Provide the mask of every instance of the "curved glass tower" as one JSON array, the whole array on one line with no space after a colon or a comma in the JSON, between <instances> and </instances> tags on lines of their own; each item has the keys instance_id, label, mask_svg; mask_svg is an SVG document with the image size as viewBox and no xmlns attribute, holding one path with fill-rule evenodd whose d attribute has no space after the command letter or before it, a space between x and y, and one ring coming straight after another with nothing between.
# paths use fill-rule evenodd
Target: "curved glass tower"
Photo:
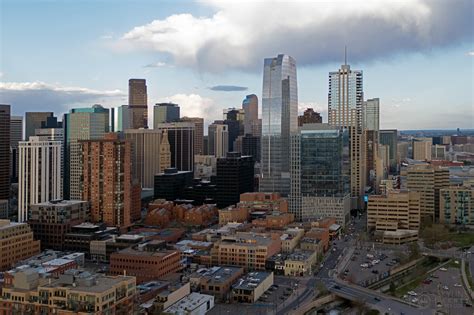
<instances>
[{"instance_id":1,"label":"curved glass tower","mask_svg":"<svg viewBox=\"0 0 474 315\"><path fill-rule=\"evenodd\" d=\"M288 196L290 189L290 134L297 131L298 104L297 93L297 85L296 64L294 59L287 55L280 54L275 58L266 58L264 61L264 67L262 101L262 125L261 156L261 174L260 191L265 192L277 192L284 196Z\"/></svg>"}]
</instances>

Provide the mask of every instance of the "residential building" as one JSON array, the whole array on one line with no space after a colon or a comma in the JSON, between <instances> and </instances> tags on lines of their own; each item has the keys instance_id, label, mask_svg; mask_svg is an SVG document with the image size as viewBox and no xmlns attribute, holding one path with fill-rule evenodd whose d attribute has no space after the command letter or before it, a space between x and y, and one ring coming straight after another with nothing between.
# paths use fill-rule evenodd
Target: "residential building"
<instances>
[{"instance_id":1,"label":"residential building","mask_svg":"<svg viewBox=\"0 0 474 315\"><path fill-rule=\"evenodd\" d=\"M79 108L71 109L69 113L65 114L63 119L64 133L64 175L63 188L64 186L63 198L67 200L82 200L82 194L81 179L83 175L82 150L79 140L93 140L102 139L109 129L109 110L97 104L89 108Z\"/></svg>"},{"instance_id":2,"label":"residential building","mask_svg":"<svg viewBox=\"0 0 474 315\"><path fill-rule=\"evenodd\" d=\"M389 146L390 167L390 171L393 175L397 170L398 148L398 132L395 128L394 130L380 130L380 144Z\"/></svg>"},{"instance_id":3,"label":"residential building","mask_svg":"<svg viewBox=\"0 0 474 315\"><path fill-rule=\"evenodd\" d=\"M31 136L29 141L23 141L19 143L19 175L18 198L18 222L24 222L28 220L28 212L30 205L38 203L62 198L62 149L60 141L51 141L44 137L39 137Z\"/></svg>"},{"instance_id":4,"label":"residential building","mask_svg":"<svg viewBox=\"0 0 474 315\"><path fill-rule=\"evenodd\" d=\"M19 142L23 140L23 116L11 116L10 119L10 161L10 179L12 183L18 183L18 150ZM4 139L3 136L2 134L2 139Z\"/></svg>"},{"instance_id":5,"label":"residential building","mask_svg":"<svg viewBox=\"0 0 474 315\"><path fill-rule=\"evenodd\" d=\"M214 306L214 297L211 295L202 294L193 292L181 299L177 302L164 310L164 313L168 314L185 315L203 315L210 311Z\"/></svg>"},{"instance_id":6,"label":"residential building","mask_svg":"<svg viewBox=\"0 0 474 315\"><path fill-rule=\"evenodd\" d=\"M425 161L431 161L431 153L432 139L430 138L426 138L422 139L414 139L412 143L413 157L414 160Z\"/></svg>"},{"instance_id":7,"label":"residential building","mask_svg":"<svg viewBox=\"0 0 474 315\"><path fill-rule=\"evenodd\" d=\"M10 140L10 129L11 109L9 105L0 104L0 200L9 200L10 194Z\"/></svg>"},{"instance_id":8,"label":"residential building","mask_svg":"<svg viewBox=\"0 0 474 315\"><path fill-rule=\"evenodd\" d=\"M216 266L218 267L203 268L194 273L189 276L192 286L197 289L202 293L212 295L219 301L227 301L230 297L230 291L233 284L237 279L243 275L243 268L239 267L225 266Z\"/></svg>"},{"instance_id":9,"label":"residential building","mask_svg":"<svg viewBox=\"0 0 474 315\"><path fill-rule=\"evenodd\" d=\"M127 227L133 222L141 218L140 183L133 178L132 167L131 143L127 140L120 140L117 134L110 133L105 135L103 140L82 140L83 173L82 182L83 200L89 201L91 206L91 220L94 222L103 222L110 226Z\"/></svg>"},{"instance_id":10,"label":"residential building","mask_svg":"<svg viewBox=\"0 0 474 315\"><path fill-rule=\"evenodd\" d=\"M163 199L171 201L178 199L182 199L184 192L185 188L192 185L193 175L193 171L179 171L175 168L169 168L165 169L163 173L157 174L154 177L154 199Z\"/></svg>"},{"instance_id":11,"label":"residential building","mask_svg":"<svg viewBox=\"0 0 474 315\"><path fill-rule=\"evenodd\" d=\"M195 123L189 122L175 122L171 123L164 123L155 125L154 129L162 132L166 130L168 134L168 140L170 145L171 157L171 167L177 168L180 171L193 171L194 163L194 145Z\"/></svg>"},{"instance_id":12,"label":"residential building","mask_svg":"<svg viewBox=\"0 0 474 315\"><path fill-rule=\"evenodd\" d=\"M85 201L75 200L53 200L30 205L30 215L28 223L33 231L36 239L41 241L41 245L42 249L64 250L64 240L66 233L70 232L72 226L79 224L89 219L90 209L89 203Z\"/></svg>"},{"instance_id":13,"label":"residential building","mask_svg":"<svg viewBox=\"0 0 474 315\"><path fill-rule=\"evenodd\" d=\"M26 259L40 252L40 241L34 240L33 233L27 223L22 223L12 222L9 220L0 220L0 238L3 242L0 242L0 271L5 271L11 268L15 264L22 260Z\"/></svg>"},{"instance_id":14,"label":"residential building","mask_svg":"<svg viewBox=\"0 0 474 315\"><path fill-rule=\"evenodd\" d=\"M37 271L29 269L15 273L12 283L3 288L3 299L0 303L0 312L6 314L14 309L20 314L26 314L30 313L39 314L107 314L131 314L135 308L136 283L134 277L126 276L117 276L113 277L76 270L68 270L57 278L52 277L46 278L41 277Z\"/></svg>"},{"instance_id":15,"label":"residential building","mask_svg":"<svg viewBox=\"0 0 474 315\"><path fill-rule=\"evenodd\" d=\"M209 147L208 150L208 154L216 157L217 158L221 158L226 156L227 152L229 152L229 134L228 125L214 122L213 124L209 125L208 130L208 143Z\"/></svg>"},{"instance_id":16,"label":"residential building","mask_svg":"<svg viewBox=\"0 0 474 315\"><path fill-rule=\"evenodd\" d=\"M178 104L170 103L156 103L153 109L154 117L154 126L158 126L156 125L162 123L167 123L176 122L180 120L180 108Z\"/></svg>"},{"instance_id":17,"label":"residential building","mask_svg":"<svg viewBox=\"0 0 474 315\"><path fill-rule=\"evenodd\" d=\"M124 270L127 275L133 276L137 278L137 283L142 283L148 281L159 279L164 276L177 271L181 270L180 255L179 251L173 250L158 249L153 246L153 242L149 242L124 249L118 252L112 253L110 257L110 273L116 275L124 274Z\"/></svg>"},{"instance_id":18,"label":"residential building","mask_svg":"<svg viewBox=\"0 0 474 315\"><path fill-rule=\"evenodd\" d=\"M300 250L295 252L288 255L285 260L284 271L284 276L308 276L312 275L313 271L313 267L317 261L317 251L308 251Z\"/></svg>"},{"instance_id":19,"label":"residential building","mask_svg":"<svg viewBox=\"0 0 474 315\"><path fill-rule=\"evenodd\" d=\"M244 112L244 135L250 134L254 136L260 136L260 131L258 127L259 123L258 116L258 98L255 94L251 94L246 96L242 103L242 108Z\"/></svg>"},{"instance_id":20,"label":"residential building","mask_svg":"<svg viewBox=\"0 0 474 315\"><path fill-rule=\"evenodd\" d=\"M285 198L290 192L290 149L290 134L297 131L298 101L296 62L291 56L281 54L274 58L266 58L264 61L262 101L262 128L261 151L261 168L260 191L265 192L278 192Z\"/></svg>"},{"instance_id":21,"label":"residential building","mask_svg":"<svg viewBox=\"0 0 474 315\"><path fill-rule=\"evenodd\" d=\"M321 113L315 112L313 108L308 108L304 111L303 115L298 116L298 126L300 127L304 125L302 124L311 124L322 123L322 118L320 114Z\"/></svg>"},{"instance_id":22,"label":"residential building","mask_svg":"<svg viewBox=\"0 0 474 315\"><path fill-rule=\"evenodd\" d=\"M28 140L30 136L35 136L35 130L41 128L42 123L46 122L48 117L53 117L53 112L26 112L25 115L25 135L24 140Z\"/></svg>"},{"instance_id":23,"label":"residential building","mask_svg":"<svg viewBox=\"0 0 474 315\"><path fill-rule=\"evenodd\" d=\"M194 154L197 155L204 155L204 124L204 120L203 118L195 117L183 117L179 120L182 122L189 122L194 123L195 128L194 137Z\"/></svg>"},{"instance_id":24,"label":"residential building","mask_svg":"<svg viewBox=\"0 0 474 315\"><path fill-rule=\"evenodd\" d=\"M130 129L148 128L148 108L147 87L145 79L129 79L129 101L130 125Z\"/></svg>"},{"instance_id":25,"label":"residential building","mask_svg":"<svg viewBox=\"0 0 474 315\"><path fill-rule=\"evenodd\" d=\"M232 287L232 302L243 303L254 303L273 285L274 281L274 276L273 272L254 271L249 273L245 276L239 279Z\"/></svg>"},{"instance_id":26,"label":"residential building","mask_svg":"<svg viewBox=\"0 0 474 315\"><path fill-rule=\"evenodd\" d=\"M229 152L226 157L220 158L217 159L217 175L215 183L216 183L218 191L217 202L219 208L223 208L239 202L240 194L253 191L254 165L252 157L248 156L241 156L240 153L233 152Z\"/></svg>"},{"instance_id":27,"label":"residential building","mask_svg":"<svg viewBox=\"0 0 474 315\"><path fill-rule=\"evenodd\" d=\"M462 186L453 186L440 189L440 195L439 222L444 224L469 225L474 225L474 185L466 184Z\"/></svg>"}]
</instances>

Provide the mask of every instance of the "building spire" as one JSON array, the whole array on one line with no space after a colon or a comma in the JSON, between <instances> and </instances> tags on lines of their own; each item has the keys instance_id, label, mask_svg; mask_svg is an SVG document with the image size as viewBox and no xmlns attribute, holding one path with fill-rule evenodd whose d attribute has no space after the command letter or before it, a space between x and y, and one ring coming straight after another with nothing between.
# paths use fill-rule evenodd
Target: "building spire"
<instances>
[{"instance_id":1,"label":"building spire","mask_svg":"<svg viewBox=\"0 0 474 315\"><path fill-rule=\"evenodd\" d=\"M344 65L347 65L347 47L345 44L344 51Z\"/></svg>"}]
</instances>

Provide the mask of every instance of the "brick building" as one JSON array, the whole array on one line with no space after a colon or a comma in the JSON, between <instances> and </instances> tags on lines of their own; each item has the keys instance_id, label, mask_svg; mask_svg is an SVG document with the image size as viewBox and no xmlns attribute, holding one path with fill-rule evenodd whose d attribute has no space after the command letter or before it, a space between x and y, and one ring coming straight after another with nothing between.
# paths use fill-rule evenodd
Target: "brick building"
<instances>
[{"instance_id":1,"label":"brick building","mask_svg":"<svg viewBox=\"0 0 474 315\"><path fill-rule=\"evenodd\" d=\"M0 271L4 271L9 269L16 263L39 253L40 251L40 241L34 240L32 231L27 223L22 223L12 222L8 220L0 220Z\"/></svg>"}]
</instances>

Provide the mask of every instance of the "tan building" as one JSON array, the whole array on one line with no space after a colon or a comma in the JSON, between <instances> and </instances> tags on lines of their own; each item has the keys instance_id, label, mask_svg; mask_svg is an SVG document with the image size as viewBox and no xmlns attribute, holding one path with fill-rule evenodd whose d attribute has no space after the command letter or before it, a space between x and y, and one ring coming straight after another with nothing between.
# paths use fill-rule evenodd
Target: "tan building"
<instances>
[{"instance_id":1,"label":"tan building","mask_svg":"<svg viewBox=\"0 0 474 315\"><path fill-rule=\"evenodd\" d=\"M248 192L250 193L244 193L240 195L240 205L245 206L251 207L251 212L256 211L273 211L288 212L288 201L281 197L279 193Z\"/></svg>"},{"instance_id":2,"label":"tan building","mask_svg":"<svg viewBox=\"0 0 474 315\"><path fill-rule=\"evenodd\" d=\"M232 301L239 303L253 303L257 301L273 284L274 280L274 276L273 272L250 272L244 277L238 280L232 287Z\"/></svg>"},{"instance_id":3,"label":"tan building","mask_svg":"<svg viewBox=\"0 0 474 315\"><path fill-rule=\"evenodd\" d=\"M214 243L214 246L211 250L212 261L214 265L224 266L222 265L240 266L247 270L265 270L265 262L268 257L280 252L281 248L281 242L278 234L264 234L244 232L238 232L233 235L222 236L221 240Z\"/></svg>"},{"instance_id":4,"label":"tan building","mask_svg":"<svg viewBox=\"0 0 474 315\"><path fill-rule=\"evenodd\" d=\"M11 222L10 220L0 220L0 271L4 271L10 269L15 264L20 261L28 258L34 255L39 254L40 250L40 241L35 241L33 237L33 233L28 224L24 223Z\"/></svg>"},{"instance_id":5,"label":"tan building","mask_svg":"<svg viewBox=\"0 0 474 315\"><path fill-rule=\"evenodd\" d=\"M431 159L431 153L432 139L430 138L424 138L422 139L417 139L413 140L412 151L413 149L413 159L415 160L426 161L430 161Z\"/></svg>"},{"instance_id":6,"label":"tan building","mask_svg":"<svg viewBox=\"0 0 474 315\"><path fill-rule=\"evenodd\" d=\"M42 278L35 270L27 269L15 274L12 283L2 288L2 300L0 300L0 314L12 314L11 310L17 310L17 314L56 314L60 315L73 314L131 314L134 309L136 290L135 278L127 276L104 276L76 270L69 270L57 278Z\"/></svg>"},{"instance_id":7,"label":"tan building","mask_svg":"<svg viewBox=\"0 0 474 315\"><path fill-rule=\"evenodd\" d=\"M201 269L189 276L190 280L193 287L201 293L213 295L218 301L225 301L229 299L231 287L236 280L243 275L243 268L239 267L222 267L219 266L206 269Z\"/></svg>"},{"instance_id":8,"label":"tan building","mask_svg":"<svg viewBox=\"0 0 474 315\"><path fill-rule=\"evenodd\" d=\"M131 126L130 124L131 129L148 128L148 113L147 106L148 108L147 90L146 79L129 79L129 103Z\"/></svg>"},{"instance_id":9,"label":"tan building","mask_svg":"<svg viewBox=\"0 0 474 315\"><path fill-rule=\"evenodd\" d=\"M449 186L449 169L446 168L436 167L426 164L422 164L420 165L413 165L408 168L406 177L407 189L411 191L415 191L420 193L420 208L422 217L432 221L438 218L439 210L439 190Z\"/></svg>"},{"instance_id":10,"label":"tan building","mask_svg":"<svg viewBox=\"0 0 474 315\"><path fill-rule=\"evenodd\" d=\"M218 210L219 216L219 225L226 225L227 223L236 222L241 222L239 223L247 222L249 219L249 210L247 207L233 206L229 206L229 207L222 209Z\"/></svg>"},{"instance_id":11,"label":"tan building","mask_svg":"<svg viewBox=\"0 0 474 315\"><path fill-rule=\"evenodd\" d=\"M316 252L317 257L319 257L323 254L324 250L324 245L322 240L318 238L309 237L305 237L301 239L300 244L300 249L304 251L307 251Z\"/></svg>"},{"instance_id":12,"label":"tan building","mask_svg":"<svg viewBox=\"0 0 474 315\"><path fill-rule=\"evenodd\" d=\"M168 140L168 132L166 129L162 132L162 136L160 144L159 167L159 173L163 173L165 169L170 168L171 166L171 155L170 144Z\"/></svg>"},{"instance_id":13,"label":"tan building","mask_svg":"<svg viewBox=\"0 0 474 315\"><path fill-rule=\"evenodd\" d=\"M440 223L454 224L473 225L474 223L474 185L466 185L462 186L456 186L440 189L440 206L439 219Z\"/></svg>"},{"instance_id":14,"label":"tan building","mask_svg":"<svg viewBox=\"0 0 474 315\"><path fill-rule=\"evenodd\" d=\"M179 121L186 122L190 122L194 123L195 127L194 140L194 154L197 155L203 155L204 153L204 146L203 142L204 136L204 120L203 118L195 117L182 117Z\"/></svg>"},{"instance_id":15,"label":"tan building","mask_svg":"<svg viewBox=\"0 0 474 315\"><path fill-rule=\"evenodd\" d=\"M288 226L288 225L294 221L294 214L292 213L288 213L272 212L271 214L267 215L263 218L256 219L252 221L252 225L254 226L261 227L268 229L283 229Z\"/></svg>"},{"instance_id":16,"label":"tan building","mask_svg":"<svg viewBox=\"0 0 474 315\"><path fill-rule=\"evenodd\" d=\"M313 267L317 261L317 253L314 251L297 251L287 256L285 260L285 264L284 271L285 276L307 276L312 274Z\"/></svg>"},{"instance_id":17,"label":"tan building","mask_svg":"<svg viewBox=\"0 0 474 315\"><path fill-rule=\"evenodd\" d=\"M298 245L300 240L301 240L305 233L304 229L296 228L289 228L284 231L284 232L281 237L282 248L282 252L285 253L291 253Z\"/></svg>"},{"instance_id":18,"label":"tan building","mask_svg":"<svg viewBox=\"0 0 474 315\"><path fill-rule=\"evenodd\" d=\"M101 140L95 140L81 141L82 145L83 161L83 176L82 180L83 194L83 200L90 201L91 211L91 220L94 222L103 222L110 226L125 227L130 226L131 223L141 218L141 190L139 182L133 179L132 166L131 145L130 141L119 139L117 134L109 133Z\"/></svg>"}]
</instances>

